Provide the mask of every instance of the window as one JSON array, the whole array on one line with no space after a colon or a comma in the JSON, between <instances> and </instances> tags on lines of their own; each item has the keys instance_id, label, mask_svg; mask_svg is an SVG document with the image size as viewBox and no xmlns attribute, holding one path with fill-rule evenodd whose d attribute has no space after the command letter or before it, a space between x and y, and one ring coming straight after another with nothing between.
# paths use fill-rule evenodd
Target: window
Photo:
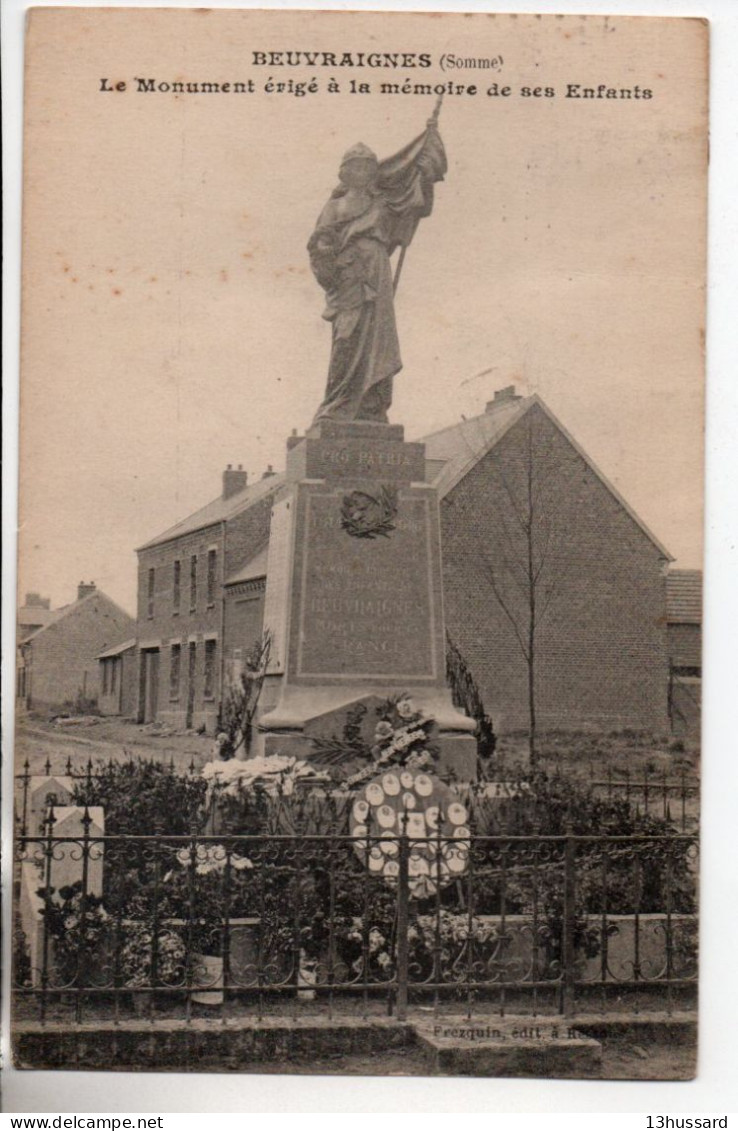
<instances>
[{"instance_id":1,"label":"window","mask_svg":"<svg viewBox=\"0 0 738 1131\"><path fill-rule=\"evenodd\" d=\"M208 551L207 562L207 602L208 606L214 605L215 601L216 577L216 558L217 552L214 548Z\"/></svg>"},{"instance_id":2,"label":"window","mask_svg":"<svg viewBox=\"0 0 738 1131\"><path fill-rule=\"evenodd\" d=\"M102 664L103 684L102 691L103 695L107 695L109 690L109 680L108 676L109 672L109 661L103 660Z\"/></svg>"},{"instance_id":3,"label":"window","mask_svg":"<svg viewBox=\"0 0 738 1131\"><path fill-rule=\"evenodd\" d=\"M147 594L147 614L148 618L153 618L154 614L154 602L155 580L155 569L151 567L148 571Z\"/></svg>"},{"instance_id":4,"label":"window","mask_svg":"<svg viewBox=\"0 0 738 1131\"><path fill-rule=\"evenodd\" d=\"M197 605L197 555L192 555L190 559L190 612L196 611Z\"/></svg>"},{"instance_id":5,"label":"window","mask_svg":"<svg viewBox=\"0 0 738 1131\"><path fill-rule=\"evenodd\" d=\"M180 610L181 596L181 561L178 559L173 562L173 613L178 614Z\"/></svg>"},{"instance_id":6,"label":"window","mask_svg":"<svg viewBox=\"0 0 738 1131\"><path fill-rule=\"evenodd\" d=\"M181 644L174 644L171 646L170 663L170 699L178 699L180 690L181 664Z\"/></svg>"},{"instance_id":7,"label":"window","mask_svg":"<svg viewBox=\"0 0 738 1131\"><path fill-rule=\"evenodd\" d=\"M119 664L123 662L115 658L111 661L110 670L110 690L111 694L115 694L117 690L117 679Z\"/></svg>"},{"instance_id":8,"label":"window","mask_svg":"<svg viewBox=\"0 0 738 1131\"><path fill-rule=\"evenodd\" d=\"M205 699L210 699L214 698L215 686L215 667L217 644L217 640L205 640L205 656L204 687L203 694Z\"/></svg>"}]
</instances>

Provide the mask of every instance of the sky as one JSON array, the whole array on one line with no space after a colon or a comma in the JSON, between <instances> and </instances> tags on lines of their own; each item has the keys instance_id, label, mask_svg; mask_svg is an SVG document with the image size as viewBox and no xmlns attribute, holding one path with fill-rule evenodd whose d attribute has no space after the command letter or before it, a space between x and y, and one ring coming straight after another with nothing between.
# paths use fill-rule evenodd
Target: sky
<instances>
[{"instance_id":1,"label":"sky","mask_svg":"<svg viewBox=\"0 0 738 1131\"><path fill-rule=\"evenodd\" d=\"M476 83L477 95L447 94L439 121L450 164L431 217L422 222L405 260L396 306L404 369L397 379L391 417L412 439L478 413L499 387L539 394L683 568L701 565L706 132L704 35L700 21L404 14L348 16L220 11L34 11L29 30L22 343L19 592L40 591L56 606L74 598L78 580L92 580L131 613L135 607L136 547L218 495L225 464L243 463L252 479L283 465L286 436L307 426L323 394L330 344L321 291L310 273L305 244L334 185L342 153L360 139L386 157L421 132L435 100L423 95L382 95L381 81ZM429 52L434 66L394 73L363 68L254 67L253 50ZM137 92L135 77L197 81L254 80L254 94L182 95ZM568 83L651 89L652 99L566 99ZM498 71L441 71L439 58L450 51L462 57L502 59ZM266 81L308 81L315 76L320 89L303 97L263 89ZM523 97L524 87L554 88L554 97ZM126 91L101 92L101 78L126 83ZM350 93L350 79L371 83L371 94ZM494 81L511 95L488 95ZM337 77L340 93L325 89Z\"/></svg>"}]
</instances>

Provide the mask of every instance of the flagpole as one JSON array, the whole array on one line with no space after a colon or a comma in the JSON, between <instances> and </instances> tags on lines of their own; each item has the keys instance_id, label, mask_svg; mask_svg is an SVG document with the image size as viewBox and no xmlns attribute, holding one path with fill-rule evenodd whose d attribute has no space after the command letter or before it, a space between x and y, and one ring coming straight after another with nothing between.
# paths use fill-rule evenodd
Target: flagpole
<instances>
[{"instance_id":1,"label":"flagpole","mask_svg":"<svg viewBox=\"0 0 738 1131\"><path fill-rule=\"evenodd\" d=\"M407 245L403 245L401 248L393 281L393 295L396 293L402 270L407 249ZM433 111L431 117L427 123L428 127L435 127L437 124L444 96L442 92L438 97Z\"/></svg>"},{"instance_id":2,"label":"flagpole","mask_svg":"<svg viewBox=\"0 0 738 1131\"><path fill-rule=\"evenodd\" d=\"M403 245L401 248L393 281L393 295L396 293L403 265L407 249L407 246Z\"/></svg>"}]
</instances>

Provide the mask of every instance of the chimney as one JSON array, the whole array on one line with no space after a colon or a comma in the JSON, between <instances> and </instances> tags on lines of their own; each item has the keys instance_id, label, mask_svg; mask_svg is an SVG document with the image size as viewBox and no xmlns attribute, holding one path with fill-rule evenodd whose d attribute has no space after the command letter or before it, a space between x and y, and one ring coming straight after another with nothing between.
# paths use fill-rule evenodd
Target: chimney
<instances>
[{"instance_id":1,"label":"chimney","mask_svg":"<svg viewBox=\"0 0 738 1131\"><path fill-rule=\"evenodd\" d=\"M40 608L48 610L50 609L50 598L43 598L36 592L31 592L26 594L25 601L25 607L30 608Z\"/></svg>"},{"instance_id":2,"label":"chimney","mask_svg":"<svg viewBox=\"0 0 738 1131\"><path fill-rule=\"evenodd\" d=\"M287 438L287 451L292 450L296 445L300 443L303 437L299 436L296 428L293 428L292 431L291 436Z\"/></svg>"},{"instance_id":3,"label":"chimney","mask_svg":"<svg viewBox=\"0 0 738 1131\"><path fill-rule=\"evenodd\" d=\"M96 584L93 582L86 583L82 580L78 585L77 596L77 600L81 600L93 593L96 592Z\"/></svg>"},{"instance_id":4,"label":"chimney","mask_svg":"<svg viewBox=\"0 0 738 1131\"><path fill-rule=\"evenodd\" d=\"M273 467L270 463L262 476L262 479L266 479L272 477L276 474L273 469Z\"/></svg>"},{"instance_id":5,"label":"chimney","mask_svg":"<svg viewBox=\"0 0 738 1131\"><path fill-rule=\"evenodd\" d=\"M224 500L229 498L245 489L247 485L247 472L243 470L242 464L239 464L237 469L234 469L230 463L223 473L223 484L222 497Z\"/></svg>"},{"instance_id":6,"label":"chimney","mask_svg":"<svg viewBox=\"0 0 738 1131\"><path fill-rule=\"evenodd\" d=\"M521 400L522 396L516 393L514 384L495 391L493 400L487 403L485 407L485 412L489 413L494 411L500 407Z\"/></svg>"}]
</instances>

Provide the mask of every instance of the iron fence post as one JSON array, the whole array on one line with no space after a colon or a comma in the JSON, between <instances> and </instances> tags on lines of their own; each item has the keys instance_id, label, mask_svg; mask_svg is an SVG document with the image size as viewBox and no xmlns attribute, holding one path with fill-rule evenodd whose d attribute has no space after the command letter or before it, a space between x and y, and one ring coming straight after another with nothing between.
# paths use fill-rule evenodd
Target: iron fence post
<instances>
[{"instance_id":1,"label":"iron fence post","mask_svg":"<svg viewBox=\"0 0 738 1131\"><path fill-rule=\"evenodd\" d=\"M666 912L665 935L666 964L665 969L667 1005L667 1012L670 1016L672 1012L672 1000L673 956L674 952L673 939L672 904L672 878L673 858L672 843L667 842L667 851L665 875L666 889Z\"/></svg>"},{"instance_id":2,"label":"iron fence post","mask_svg":"<svg viewBox=\"0 0 738 1131\"><path fill-rule=\"evenodd\" d=\"M155 992L159 981L160 907L162 875L161 871L161 837L163 825L161 820L156 820L153 843L153 890L152 913L151 942L151 971L150 980L151 986L148 1000L149 1014L149 1020L153 1025L155 1010Z\"/></svg>"},{"instance_id":3,"label":"iron fence post","mask_svg":"<svg viewBox=\"0 0 738 1131\"><path fill-rule=\"evenodd\" d=\"M23 842L28 832L28 796L30 784L30 767L28 758L26 758L24 763L22 779L22 807L21 830L20 829L21 841Z\"/></svg>"},{"instance_id":4,"label":"iron fence post","mask_svg":"<svg viewBox=\"0 0 738 1131\"><path fill-rule=\"evenodd\" d=\"M192 1015L192 1006L193 988L196 984L197 974L197 968L194 955L195 937L195 916L200 912L196 906L196 892L195 883L197 856L197 824L193 820L190 824L189 843L189 863L187 877L187 928L185 982L185 1021L190 1023Z\"/></svg>"},{"instance_id":5,"label":"iron fence post","mask_svg":"<svg viewBox=\"0 0 738 1131\"><path fill-rule=\"evenodd\" d=\"M40 1016L41 1024L45 1024L48 995L51 953L50 948L51 941L49 936L52 911L53 907L51 882L52 878L52 861L54 857L54 847L53 828L56 821L53 804L49 804L43 823L44 850L44 911L42 945L41 989L40 1002Z\"/></svg>"},{"instance_id":6,"label":"iron fence post","mask_svg":"<svg viewBox=\"0 0 738 1131\"><path fill-rule=\"evenodd\" d=\"M575 902L576 898L575 877L575 842L570 820L566 826L566 835L564 851L564 875L562 941L562 998L561 1005L562 1013L567 1017L572 1015L574 1004L575 962L575 949L574 940L576 911Z\"/></svg>"},{"instance_id":7,"label":"iron fence post","mask_svg":"<svg viewBox=\"0 0 738 1131\"><path fill-rule=\"evenodd\" d=\"M92 819L87 804L85 804L81 820L83 832L81 844L81 860L82 864L80 916L80 933L83 961L81 965L78 958L75 979L76 996L75 1001L75 1019L77 1024L81 1023L85 986L86 988L89 972L85 951L87 939L87 929L89 894L90 834ZM74 851L71 843L69 847L70 854Z\"/></svg>"},{"instance_id":8,"label":"iron fence post","mask_svg":"<svg viewBox=\"0 0 738 1131\"><path fill-rule=\"evenodd\" d=\"M409 844L407 834L407 813L405 813L402 822L402 830L399 840L399 867L397 917L397 1019L404 1022L407 1017L408 991L408 958L409 894Z\"/></svg>"},{"instance_id":9,"label":"iron fence post","mask_svg":"<svg viewBox=\"0 0 738 1131\"><path fill-rule=\"evenodd\" d=\"M229 992L231 981L231 915L232 893L232 861L233 841L227 840L224 844L225 855L223 877L223 905L222 942L221 946L222 962L223 1000L222 1021L225 1025L229 1002Z\"/></svg>"}]
</instances>

